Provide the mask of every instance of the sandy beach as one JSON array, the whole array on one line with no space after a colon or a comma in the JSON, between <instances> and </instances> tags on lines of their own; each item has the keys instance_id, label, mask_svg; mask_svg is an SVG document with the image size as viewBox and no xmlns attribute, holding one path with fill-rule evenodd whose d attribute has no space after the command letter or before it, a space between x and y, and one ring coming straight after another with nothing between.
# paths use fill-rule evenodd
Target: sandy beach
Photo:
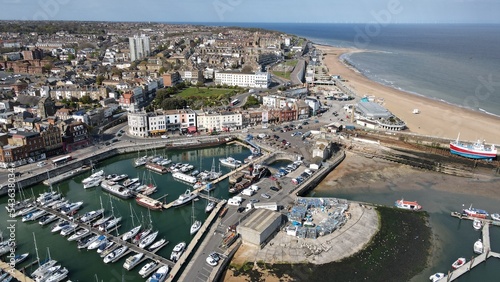
<instances>
[{"instance_id":1,"label":"sandy beach","mask_svg":"<svg viewBox=\"0 0 500 282\"><path fill-rule=\"evenodd\" d=\"M353 68L340 61L340 55L348 53L361 52L361 50L346 48L340 48L321 45L315 45L317 49L322 50L323 54L323 64L327 66L331 75L339 75L346 80L345 84L353 90L361 97L365 95L373 96L384 99L384 106L394 114L405 121L410 131L415 133L445 138L454 139L460 134L460 140L469 141L474 141L479 139L483 139L489 144L500 144L500 118L452 105L439 101L408 93L380 84L369 79ZM413 109L419 109L420 114L413 114Z\"/></svg>"}]
</instances>

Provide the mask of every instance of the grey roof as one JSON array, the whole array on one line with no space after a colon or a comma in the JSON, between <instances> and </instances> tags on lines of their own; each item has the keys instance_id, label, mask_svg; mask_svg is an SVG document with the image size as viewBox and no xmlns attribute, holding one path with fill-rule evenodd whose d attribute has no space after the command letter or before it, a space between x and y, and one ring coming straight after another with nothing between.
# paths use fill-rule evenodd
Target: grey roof
<instances>
[{"instance_id":1,"label":"grey roof","mask_svg":"<svg viewBox=\"0 0 500 282\"><path fill-rule=\"evenodd\" d=\"M364 117L376 119L381 118L388 118L392 116L392 114L386 109L380 105L376 103L372 102L361 102L357 104L357 108L361 113Z\"/></svg>"},{"instance_id":2,"label":"grey roof","mask_svg":"<svg viewBox=\"0 0 500 282\"><path fill-rule=\"evenodd\" d=\"M264 209L258 209L247 219L241 227L250 229L260 233L262 232L278 218L281 217L281 214L270 210Z\"/></svg>"}]
</instances>

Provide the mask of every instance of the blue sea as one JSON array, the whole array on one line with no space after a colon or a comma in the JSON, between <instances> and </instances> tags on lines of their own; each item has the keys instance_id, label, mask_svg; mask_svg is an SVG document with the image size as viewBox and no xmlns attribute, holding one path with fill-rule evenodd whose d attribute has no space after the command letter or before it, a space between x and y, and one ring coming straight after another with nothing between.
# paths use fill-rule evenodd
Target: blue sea
<instances>
[{"instance_id":1,"label":"blue sea","mask_svg":"<svg viewBox=\"0 0 500 282\"><path fill-rule=\"evenodd\" d=\"M316 24L294 23L224 23L225 26L253 27L280 31L304 37L316 43L341 47L352 47L364 50L366 52L351 54L343 57L367 77L380 83L411 93L443 101L462 107L498 116L500 117L500 53L497 48L500 44L500 25L472 24L396 24L383 26L372 24Z\"/></svg>"}]
</instances>

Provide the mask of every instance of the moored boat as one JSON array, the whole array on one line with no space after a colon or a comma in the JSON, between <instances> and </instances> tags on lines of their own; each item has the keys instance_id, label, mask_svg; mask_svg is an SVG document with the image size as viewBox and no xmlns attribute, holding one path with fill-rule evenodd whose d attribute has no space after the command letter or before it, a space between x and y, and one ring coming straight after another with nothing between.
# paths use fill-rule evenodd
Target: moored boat
<instances>
[{"instance_id":1,"label":"moored boat","mask_svg":"<svg viewBox=\"0 0 500 282\"><path fill-rule=\"evenodd\" d=\"M484 247L481 239L478 239L474 244L473 249L474 253L478 254L482 254L484 250Z\"/></svg>"},{"instance_id":2,"label":"moored boat","mask_svg":"<svg viewBox=\"0 0 500 282\"><path fill-rule=\"evenodd\" d=\"M101 184L102 189L114 195L123 199L128 199L133 197L133 195L131 191L123 186L118 184L110 185L103 185Z\"/></svg>"},{"instance_id":3,"label":"moored boat","mask_svg":"<svg viewBox=\"0 0 500 282\"><path fill-rule=\"evenodd\" d=\"M135 199L137 204L152 210L161 210L163 207L162 203L160 201L156 200L143 196L140 194L138 194Z\"/></svg>"},{"instance_id":4,"label":"moored boat","mask_svg":"<svg viewBox=\"0 0 500 282\"><path fill-rule=\"evenodd\" d=\"M49 215L46 215L41 218L40 219L38 223L43 226L44 226L58 219L56 215L52 214L47 214Z\"/></svg>"},{"instance_id":5,"label":"moored boat","mask_svg":"<svg viewBox=\"0 0 500 282\"><path fill-rule=\"evenodd\" d=\"M131 256L127 258L123 265L123 266L126 270L130 270L133 268L140 262L144 255L143 253L138 253L136 254Z\"/></svg>"},{"instance_id":6,"label":"moored boat","mask_svg":"<svg viewBox=\"0 0 500 282\"><path fill-rule=\"evenodd\" d=\"M454 263L453 261L452 267L453 269L457 269L462 266L466 263L466 259L462 257L463 258L458 258Z\"/></svg>"},{"instance_id":7,"label":"moored boat","mask_svg":"<svg viewBox=\"0 0 500 282\"><path fill-rule=\"evenodd\" d=\"M481 209L473 208L472 209L472 204L469 208L461 210L463 211L461 212L467 215L467 216L484 219L488 217L489 215L487 211Z\"/></svg>"},{"instance_id":8,"label":"moored boat","mask_svg":"<svg viewBox=\"0 0 500 282\"><path fill-rule=\"evenodd\" d=\"M146 264L140 269L139 274L140 275L144 278L145 278L147 274L153 270L158 264L156 261L151 261Z\"/></svg>"},{"instance_id":9,"label":"moored boat","mask_svg":"<svg viewBox=\"0 0 500 282\"><path fill-rule=\"evenodd\" d=\"M176 262L180 257L184 251L185 247L186 247L186 243L184 242L180 242L182 243L178 243L174 248L171 254L170 259L171 261Z\"/></svg>"},{"instance_id":10,"label":"moored boat","mask_svg":"<svg viewBox=\"0 0 500 282\"><path fill-rule=\"evenodd\" d=\"M94 237L94 240L89 244L88 245L87 249L90 250L97 249L104 240L107 240L107 237L104 235L95 235L98 237Z\"/></svg>"},{"instance_id":11,"label":"moored boat","mask_svg":"<svg viewBox=\"0 0 500 282\"><path fill-rule=\"evenodd\" d=\"M119 247L110 253L105 256L103 260L105 264L112 262L113 262L128 250L128 247L126 246L122 246L120 247Z\"/></svg>"},{"instance_id":12,"label":"moored boat","mask_svg":"<svg viewBox=\"0 0 500 282\"><path fill-rule=\"evenodd\" d=\"M481 220L477 218L476 217L473 221L473 228L476 230L481 230L483 224Z\"/></svg>"},{"instance_id":13,"label":"moored boat","mask_svg":"<svg viewBox=\"0 0 500 282\"><path fill-rule=\"evenodd\" d=\"M166 239L163 238L159 240L154 243L148 247L148 251L153 251L162 245L166 242Z\"/></svg>"},{"instance_id":14,"label":"moored boat","mask_svg":"<svg viewBox=\"0 0 500 282\"><path fill-rule=\"evenodd\" d=\"M174 202L172 206L180 206L188 203L197 197L198 195L192 192L188 189L187 189L184 194L181 194L178 199Z\"/></svg>"},{"instance_id":15,"label":"moored boat","mask_svg":"<svg viewBox=\"0 0 500 282\"><path fill-rule=\"evenodd\" d=\"M228 158L223 158L219 159L219 160L222 166L223 165L232 168L237 168L242 165L242 162L231 157L226 157Z\"/></svg>"},{"instance_id":16,"label":"moored boat","mask_svg":"<svg viewBox=\"0 0 500 282\"><path fill-rule=\"evenodd\" d=\"M398 199L395 203L395 206L398 208L417 211L423 208L415 201L406 201L403 199L399 200Z\"/></svg>"},{"instance_id":17,"label":"moored boat","mask_svg":"<svg viewBox=\"0 0 500 282\"><path fill-rule=\"evenodd\" d=\"M133 228L122 235L122 240L126 241L135 237L139 232L141 228L141 225L140 225Z\"/></svg>"},{"instance_id":18,"label":"moored boat","mask_svg":"<svg viewBox=\"0 0 500 282\"><path fill-rule=\"evenodd\" d=\"M169 268L167 265L163 265L154 273L151 276L146 282L161 282L165 281L166 278L169 270Z\"/></svg>"},{"instance_id":19,"label":"moored boat","mask_svg":"<svg viewBox=\"0 0 500 282\"><path fill-rule=\"evenodd\" d=\"M215 206L215 202L211 201L207 204L207 205L205 209L206 214L207 213L211 212L214 208Z\"/></svg>"},{"instance_id":20,"label":"moored boat","mask_svg":"<svg viewBox=\"0 0 500 282\"><path fill-rule=\"evenodd\" d=\"M85 213L82 217L78 218L81 223L87 223L92 221L96 219L104 214L104 209L98 209L100 210L96 210Z\"/></svg>"},{"instance_id":21,"label":"moored boat","mask_svg":"<svg viewBox=\"0 0 500 282\"><path fill-rule=\"evenodd\" d=\"M150 245L156 238L159 232L157 231L155 231L147 236L139 242L139 248L143 248L143 249Z\"/></svg>"},{"instance_id":22,"label":"moored boat","mask_svg":"<svg viewBox=\"0 0 500 282\"><path fill-rule=\"evenodd\" d=\"M491 214L490 216L493 220L498 221L500 221L500 214L498 213L493 213L495 214Z\"/></svg>"},{"instance_id":23,"label":"moored boat","mask_svg":"<svg viewBox=\"0 0 500 282\"><path fill-rule=\"evenodd\" d=\"M14 257L14 265L16 265L22 262L28 258L29 254L30 253L22 253L24 254L16 255Z\"/></svg>"},{"instance_id":24,"label":"moored boat","mask_svg":"<svg viewBox=\"0 0 500 282\"><path fill-rule=\"evenodd\" d=\"M189 184L194 184L197 182L197 178L193 176L185 174L181 172L174 172L173 174L172 172L172 177L176 180L177 180L188 183Z\"/></svg>"},{"instance_id":25,"label":"moored boat","mask_svg":"<svg viewBox=\"0 0 500 282\"><path fill-rule=\"evenodd\" d=\"M436 273L432 275L428 278L433 282L435 282L439 281L445 277L445 274L443 273Z\"/></svg>"}]
</instances>

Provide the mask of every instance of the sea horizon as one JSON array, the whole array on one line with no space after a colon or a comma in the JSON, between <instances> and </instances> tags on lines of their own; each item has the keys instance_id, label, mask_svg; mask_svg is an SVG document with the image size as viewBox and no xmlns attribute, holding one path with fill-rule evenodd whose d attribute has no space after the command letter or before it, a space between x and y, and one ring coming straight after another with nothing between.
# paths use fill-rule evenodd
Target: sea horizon
<instances>
[{"instance_id":1,"label":"sea horizon","mask_svg":"<svg viewBox=\"0 0 500 282\"><path fill-rule=\"evenodd\" d=\"M347 53L342 56L353 67L366 77L380 84L411 94L500 118L500 78L495 67L500 64L500 58L494 47L500 45L500 23L395 23L377 27L374 23L363 24L359 23L256 23L234 22L221 23L215 22L200 22L198 23L182 23L212 26L233 26L245 28L258 28L266 30L277 31L306 38L314 44L334 47L358 49L363 51L354 53ZM366 31L378 27L378 32L371 34Z\"/></svg>"}]
</instances>

